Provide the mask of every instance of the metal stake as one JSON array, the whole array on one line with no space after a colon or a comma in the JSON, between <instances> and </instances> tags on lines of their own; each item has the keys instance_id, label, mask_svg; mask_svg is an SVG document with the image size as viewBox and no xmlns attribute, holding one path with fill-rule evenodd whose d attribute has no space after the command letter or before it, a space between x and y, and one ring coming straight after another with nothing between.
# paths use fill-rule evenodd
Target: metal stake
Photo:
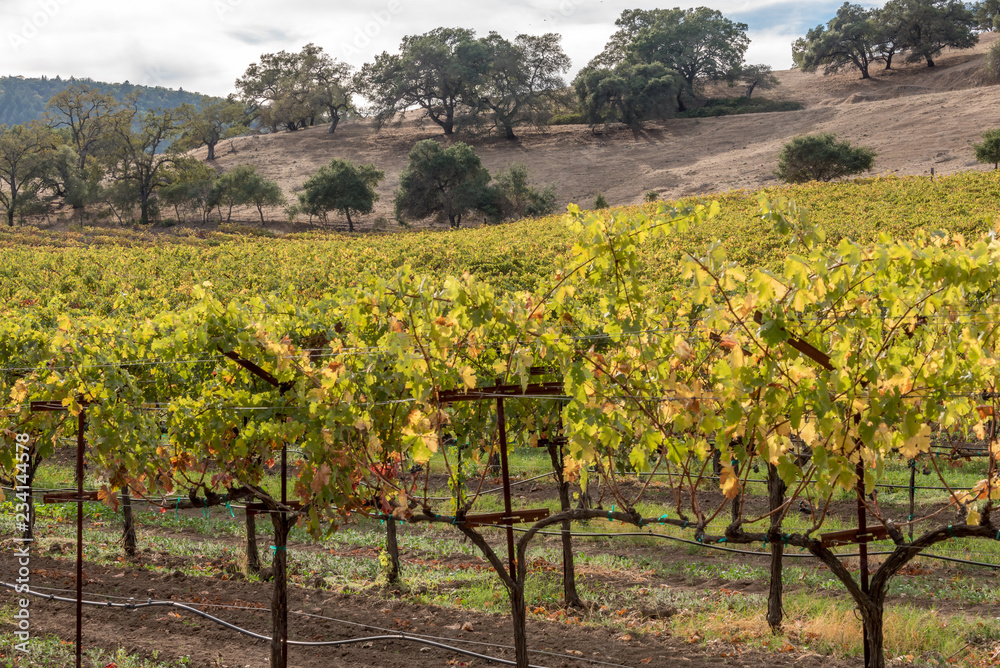
<instances>
[{"instance_id":1,"label":"metal stake","mask_svg":"<svg viewBox=\"0 0 1000 668\"><path fill-rule=\"evenodd\" d=\"M282 635L281 639L282 647L282 664L281 668L287 668L288 646L288 619L287 584L286 586L286 601L282 611ZM283 442L281 460L281 499L283 508L287 505L287 443ZM285 561L285 567L283 570L283 576L287 579L287 570L288 566L287 559L287 513L282 509L281 517L282 531L286 538L283 541L285 551L283 557Z\"/></svg>"},{"instance_id":2,"label":"metal stake","mask_svg":"<svg viewBox=\"0 0 1000 668\"><path fill-rule=\"evenodd\" d=\"M858 511L860 570L861 589L867 598L869 592L869 570L867 545L866 508L864 501L864 470L863 465L860 461L857 466L858 486L857 485ZM863 623L864 662L865 668L870 668L871 662L868 627Z\"/></svg>"},{"instance_id":3,"label":"metal stake","mask_svg":"<svg viewBox=\"0 0 1000 668\"><path fill-rule=\"evenodd\" d=\"M77 479L77 535L76 576L76 668L82 668L82 610L83 544L83 487L84 471L83 460L84 452L85 406L82 406L78 418L77 461L76 475Z\"/></svg>"}]
</instances>

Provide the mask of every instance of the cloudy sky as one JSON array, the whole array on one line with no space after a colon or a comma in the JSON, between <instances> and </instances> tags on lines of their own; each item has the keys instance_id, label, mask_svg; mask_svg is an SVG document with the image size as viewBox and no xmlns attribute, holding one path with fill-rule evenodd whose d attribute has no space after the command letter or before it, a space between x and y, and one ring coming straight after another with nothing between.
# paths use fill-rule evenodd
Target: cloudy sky
<instances>
[{"instance_id":1,"label":"cloudy sky","mask_svg":"<svg viewBox=\"0 0 1000 668\"><path fill-rule=\"evenodd\" d=\"M698 2L627 0L479 0L472 2L429 0L361 0L329 2L319 0L0 0L0 61L6 66L3 75L87 77L102 81L164 86L217 95L231 93L234 79L263 53L297 49L312 41L337 58L359 66L381 51L395 51L403 35L422 33L440 26L472 28L482 35L494 29L510 39L520 33L560 32L574 72L602 49L622 9L706 5L748 25L751 46L747 54L748 62L764 62L779 70L791 66L790 43L808 29L831 18L843 0L702 0ZM861 1L862 5L873 6L882 3Z\"/></svg>"}]
</instances>

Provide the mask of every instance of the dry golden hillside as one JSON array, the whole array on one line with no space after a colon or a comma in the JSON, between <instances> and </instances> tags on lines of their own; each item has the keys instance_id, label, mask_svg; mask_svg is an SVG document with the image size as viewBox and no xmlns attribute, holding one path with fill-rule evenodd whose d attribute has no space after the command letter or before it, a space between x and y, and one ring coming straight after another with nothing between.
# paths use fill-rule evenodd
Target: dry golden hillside
<instances>
[{"instance_id":1,"label":"dry golden hillside","mask_svg":"<svg viewBox=\"0 0 1000 668\"><path fill-rule=\"evenodd\" d=\"M986 33L975 49L944 54L932 70L921 64L905 65L900 57L890 72L875 64L871 80L861 80L855 70L827 76L791 70L776 73L782 84L774 90L756 93L774 99L801 101L805 110L759 114L700 119L678 119L651 124L639 133L624 129L595 134L586 126L560 126L524 132L520 140L512 142L495 138L455 138L473 144L491 172L517 162L527 164L537 184L555 183L561 206L573 201L588 205L600 191L612 205L640 202L646 191L656 190L665 198L756 188L775 182L772 174L781 145L795 135L827 131L877 151L876 174L924 174L989 169L973 160L971 145L985 129L1000 125L1000 87L984 74L984 52L998 35ZM436 125L410 120L375 132L367 121L343 123L332 137L324 127L237 139L218 146L216 166L223 171L244 163L254 164L270 178L277 180L290 198L314 171L334 157L374 163L386 172L376 213L360 222L362 229L379 215L391 218L392 195L412 144L427 137L445 139ZM730 97L740 92L723 86L706 93ZM272 211L273 219L282 219L281 211Z\"/></svg>"}]
</instances>

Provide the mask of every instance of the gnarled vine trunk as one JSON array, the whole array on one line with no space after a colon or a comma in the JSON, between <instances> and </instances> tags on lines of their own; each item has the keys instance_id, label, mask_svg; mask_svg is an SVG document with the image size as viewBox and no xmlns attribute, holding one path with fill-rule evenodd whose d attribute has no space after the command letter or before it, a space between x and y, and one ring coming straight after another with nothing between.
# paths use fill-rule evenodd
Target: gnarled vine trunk
<instances>
[{"instance_id":1,"label":"gnarled vine trunk","mask_svg":"<svg viewBox=\"0 0 1000 668\"><path fill-rule=\"evenodd\" d=\"M572 545L571 522L567 520L561 523L561 533L563 565L564 606L569 607L584 607L576 588L574 559ZM549 442L548 449L558 487L561 510L565 512L571 510L570 485L563 477L564 464L561 445Z\"/></svg>"},{"instance_id":2,"label":"gnarled vine trunk","mask_svg":"<svg viewBox=\"0 0 1000 668\"><path fill-rule=\"evenodd\" d=\"M769 509L772 513L770 525L771 547L770 581L768 597L768 605L767 620L771 630L775 634L780 632L783 619L783 543L780 539L781 524L780 513L776 512L784 503L785 486L778 474L777 468L773 465L768 465L767 483L769 496Z\"/></svg>"},{"instance_id":3,"label":"gnarled vine trunk","mask_svg":"<svg viewBox=\"0 0 1000 668\"><path fill-rule=\"evenodd\" d=\"M399 582L400 568L399 552L398 547L396 519L390 515L386 520L386 549L389 561L386 573L387 580L389 584L395 584Z\"/></svg>"},{"instance_id":4,"label":"gnarled vine trunk","mask_svg":"<svg viewBox=\"0 0 1000 668\"><path fill-rule=\"evenodd\" d=\"M270 646L270 668L287 668L287 613L288 609L287 594L287 538L292 523L279 512L271 512L271 517L274 528L274 558L272 564L273 575L272 612L272 636Z\"/></svg>"},{"instance_id":5,"label":"gnarled vine trunk","mask_svg":"<svg viewBox=\"0 0 1000 668\"><path fill-rule=\"evenodd\" d=\"M131 499L127 488L122 488L122 496L123 530L122 543L124 551L127 557L134 558L137 551L137 541Z\"/></svg>"},{"instance_id":6,"label":"gnarled vine trunk","mask_svg":"<svg viewBox=\"0 0 1000 668\"><path fill-rule=\"evenodd\" d=\"M254 515L247 511L245 515L246 525L246 563L248 574L256 575L260 573L260 561L257 543L256 524Z\"/></svg>"}]
</instances>

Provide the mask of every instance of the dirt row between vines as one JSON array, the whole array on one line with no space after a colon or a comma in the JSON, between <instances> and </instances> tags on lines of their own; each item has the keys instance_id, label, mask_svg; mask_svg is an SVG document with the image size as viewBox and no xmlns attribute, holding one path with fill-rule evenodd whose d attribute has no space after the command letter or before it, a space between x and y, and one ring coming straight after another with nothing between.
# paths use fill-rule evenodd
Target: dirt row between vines
<instances>
[{"instance_id":1,"label":"dirt row between vines","mask_svg":"<svg viewBox=\"0 0 1000 668\"><path fill-rule=\"evenodd\" d=\"M392 598L353 595L289 586L290 610L342 620L336 621L290 615L291 640L326 641L402 632L437 636L447 645L453 639L505 645L510 643L509 621L503 616L406 603ZM552 668L567 668L588 665L580 657L635 667L679 662L686 666L775 666L834 667L852 665L815 654L788 653L769 655L732 646L705 647L668 636L653 637L636 632L624 633L606 628L530 620L528 627L531 649L551 651L557 655L533 654L533 662ZM267 645L169 607L127 611L88 607L84 611L84 646L125 647L131 654L164 658L190 656L192 667L266 668ZM99 601L98 593L135 598L138 603L150 598L207 604L267 608L270 585L185 576L179 573L158 575L142 568L87 565L85 569L86 591ZM337 667L426 668L448 665L481 666L486 662L444 650L392 639L334 648L290 648L290 667ZM71 641L75 618L72 604L37 599L31 606L32 631L36 634L54 634ZM35 555L32 559L32 586L73 589L73 562ZM269 613L234 609L205 608L229 622L265 634L269 628ZM502 658L512 659L511 649L474 645L463 646ZM12 550L6 549L0 559L0 570L8 580L15 567ZM9 605L14 597L8 590L2 602ZM2 628L13 630L8 620Z\"/></svg>"}]
</instances>

